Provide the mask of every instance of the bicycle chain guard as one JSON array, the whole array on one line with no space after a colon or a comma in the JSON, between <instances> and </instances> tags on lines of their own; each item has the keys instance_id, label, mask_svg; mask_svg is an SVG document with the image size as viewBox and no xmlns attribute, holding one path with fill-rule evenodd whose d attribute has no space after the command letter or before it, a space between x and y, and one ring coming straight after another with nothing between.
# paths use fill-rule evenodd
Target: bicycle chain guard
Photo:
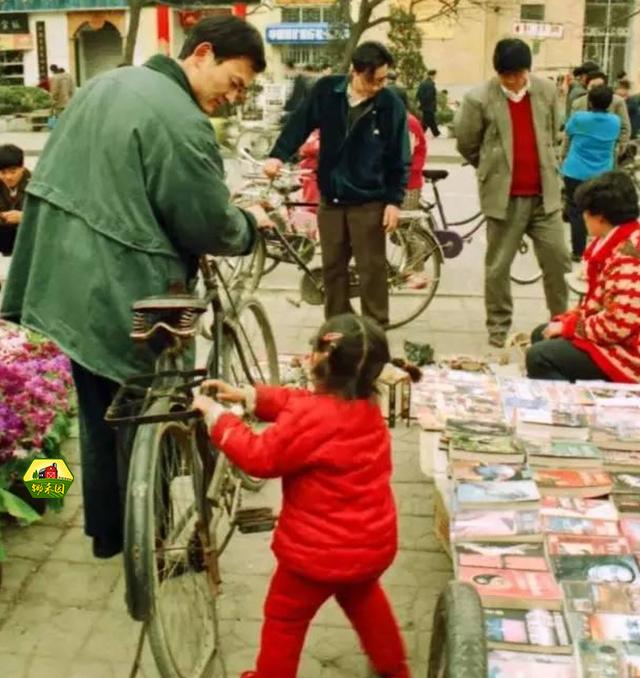
<instances>
[{"instance_id":1,"label":"bicycle chain guard","mask_svg":"<svg viewBox=\"0 0 640 678\"><path fill-rule=\"evenodd\" d=\"M319 268L312 268L310 272L303 275L300 285L300 292L302 300L306 303L312 305L320 305L324 304L324 286L322 276L322 270Z\"/></svg>"},{"instance_id":2,"label":"bicycle chain guard","mask_svg":"<svg viewBox=\"0 0 640 678\"><path fill-rule=\"evenodd\" d=\"M445 258L449 259L457 257L462 251L464 244L463 238L457 233L447 230L436 230L432 233L440 243Z\"/></svg>"},{"instance_id":3,"label":"bicycle chain guard","mask_svg":"<svg viewBox=\"0 0 640 678\"><path fill-rule=\"evenodd\" d=\"M199 418L201 414L191 408L193 389L199 387L208 376L206 369L198 369L187 371L167 371L137 375L126 380L120 387L105 416L105 421L113 426L145 424L172 421L186 421ZM151 415L144 414L149 408L151 404L163 398L168 401L168 413Z\"/></svg>"}]
</instances>

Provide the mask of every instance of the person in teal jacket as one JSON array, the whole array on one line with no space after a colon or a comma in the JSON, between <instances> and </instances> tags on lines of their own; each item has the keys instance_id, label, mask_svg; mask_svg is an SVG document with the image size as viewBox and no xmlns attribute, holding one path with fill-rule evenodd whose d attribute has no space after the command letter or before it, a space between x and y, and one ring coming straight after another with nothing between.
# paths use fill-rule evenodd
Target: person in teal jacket
<instances>
[{"instance_id":1,"label":"person in teal jacket","mask_svg":"<svg viewBox=\"0 0 640 678\"><path fill-rule=\"evenodd\" d=\"M129 338L132 302L149 296L192 291L197 273L197 257L204 254L241 255L253 250L258 222L269 221L259 206L243 211L230 203L221 157L209 118L220 104L241 97L257 73L265 69L264 46L258 31L248 23L232 16L202 19L191 31L178 60L158 54L143 66L119 68L89 81L74 97L48 140L29 187L1 310L3 316L15 320L53 339L70 358L78 397L86 533L93 538L94 555L109 558L122 550L122 523L115 433L104 421L104 415L120 383L129 376L152 369L151 356L143 349L136 349Z\"/></svg>"},{"instance_id":2,"label":"person in teal jacket","mask_svg":"<svg viewBox=\"0 0 640 678\"><path fill-rule=\"evenodd\" d=\"M574 196L577 189L583 182L613 169L615 164L616 148L621 132L621 122L619 116L607 111L613 99L613 89L605 84L591 88L588 94L588 111L575 111L568 120L565 129L565 134L569 142L568 151L561 168L564 179L569 220L571 225L572 257L574 261L580 261L585 250L587 233L585 223L582 214L575 204Z\"/></svg>"}]
</instances>

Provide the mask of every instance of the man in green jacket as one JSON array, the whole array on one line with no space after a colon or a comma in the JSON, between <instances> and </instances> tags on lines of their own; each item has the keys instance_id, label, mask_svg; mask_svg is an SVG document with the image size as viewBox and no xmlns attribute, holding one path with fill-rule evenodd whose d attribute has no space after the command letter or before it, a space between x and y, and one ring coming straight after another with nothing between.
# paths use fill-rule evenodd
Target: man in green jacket
<instances>
[{"instance_id":1,"label":"man in green jacket","mask_svg":"<svg viewBox=\"0 0 640 678\"><path fill-rule=\"evenodd\" d=\"M348 263L353 253L359 279L362 312L384 326L389 323L389 299L386 274L385 233L397 228L400 205L403 201L411 161L406 110L401 100L385 86L393 58L390 52L379 42L364 42L353 52L351 74L324 77L317 81L307 99L292 115L277 141L263 169L268 176L275 176L315 129L320 129L320 145L317 176L321 199L318 215L325 293L325 314L327 318L351 311Z\"/></svg>"},{"instance_id":2,"label":"man in green jacket","mask_svg":"<svg viewBox=\"0 0 640 678\"><path fill-rule=\"evenodd\" d=\"M236 17L215 17L202 20L191 32L177 61L158 54L142 67L120 68L90 81L72 100L48 142L31 181L3 301L2 314L52 338L71 359L79 404L80 434L86 533L93 538L94 555L109 558L122 550L122 524L115 434L104 422L104 415L119 385L126 377L152 369L149 354L135 348L129 337L132 303L142 298L193 289L199 254L240 255L252 251L258 223L269 221L259 206L245 211L230 204L221 158L209 118L219 105L243 95L255 75L266 67L262 39L254 27Z\"/></svg>"}]
</instances>

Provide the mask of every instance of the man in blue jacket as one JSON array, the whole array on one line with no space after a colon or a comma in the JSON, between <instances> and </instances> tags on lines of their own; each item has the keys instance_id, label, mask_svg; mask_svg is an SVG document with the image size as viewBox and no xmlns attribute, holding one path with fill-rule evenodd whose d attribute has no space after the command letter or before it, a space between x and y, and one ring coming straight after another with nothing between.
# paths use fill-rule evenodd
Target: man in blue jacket
<instances>
[{"instance_id":1,"label":"man in blue jacket","mask_svg":"<svg viewBox=\"0 0 640 678\"><path fill-rule=\"evenodd\" d=\"M317 82L305 102L294 112L277 141L263 169L268 176L277 176L284 162L291 158L313 130L320 128L318 179L321 198L318 216L325 290L325 314L327 318L353 310L350 305L348 264L353 254L359 278L362 312L385 327L389 321L389 302L386 276L385 233L395 230L409 172L410 154L406 110L399 98L384 86L394 59L383 44L365 41L354 51L349 75L326 76Z\"/></svg>"}]
</instances>

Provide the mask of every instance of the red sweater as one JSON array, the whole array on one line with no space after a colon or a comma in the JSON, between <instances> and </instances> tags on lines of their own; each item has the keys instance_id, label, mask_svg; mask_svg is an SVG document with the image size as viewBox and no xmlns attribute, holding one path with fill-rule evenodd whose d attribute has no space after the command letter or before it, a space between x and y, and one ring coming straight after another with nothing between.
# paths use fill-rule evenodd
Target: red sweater
<instances>
[{"instance_id":1,"label":"red sweater","mask_svg":"<svg viewBox=\"0 0 640 678\"><path fill-rule=\"evenodd\" d=\"M579 307L560 316L563 326L563 336L589 355L602 371L614 382L631 383L640 383L640 225L636 222L618 226L599 250L595 250L600 239L594 239L585 252L584 257L587 263L588 281L588 291Z\"/></svg>"},{"instance_id":2,"label":"red sweater","mask_svg":"<svg viewBox=\"0 0 640 678\"><path fill-rule=\"evenodd\" d=\"M539 157L531 103L531 98L528 93L520 102L508 101L512 127L513 147L513 165L512 180L510 196L536 196L542 194L542 186Z\"/></svg>"},{"instance_id":3,"label":"red sweater","mask_svg":"<svg viewBox=\"0 0 640 678\"><path fill-rule=\"evenodd\" d=\"M313 394L308 391L278 387L257 386L256 414L261 420L276 423L257 435L240 419L231 413L222 415L211 431L212 441L233 463L253 476L267 478L282 477L283 503L273 541L273 551L280 562L291 571L318 581L337 582L363 581L378 577L393 561L397 547L397 521L395 504L391 488L391 449L389 433L378 405L363 399L347 401L328 395Z\"/></svg>"}]
</instances>

